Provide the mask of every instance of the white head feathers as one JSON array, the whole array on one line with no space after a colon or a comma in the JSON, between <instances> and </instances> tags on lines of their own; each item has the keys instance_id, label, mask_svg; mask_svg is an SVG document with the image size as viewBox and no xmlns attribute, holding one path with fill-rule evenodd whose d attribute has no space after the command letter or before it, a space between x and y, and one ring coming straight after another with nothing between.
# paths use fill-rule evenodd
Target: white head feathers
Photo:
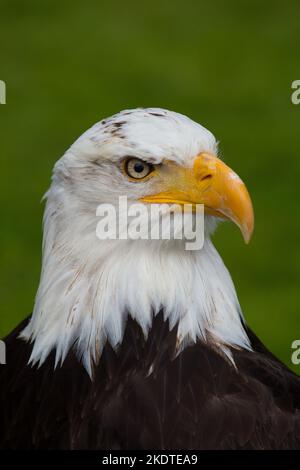
<instances>
[{"instance_id":1,"label":"white head feathers","mask_svg":"<svg viewBox=\"0 0 300 470\"><path fill-rule=\"evenodd\" d=\"M23 338L34 342L31 361L42 364L52 349L56 349L56 363L62 362L70 348L74 347L87 370L91 375L93 364L97 363L106 340L115 348L121 343L128 313L137 320L146 335L151 325L153 315L163 308L171 326L179 322L178 335L182 346L198 339L214 342L228 355L228 346L250 348L249 341L242 324L240 308L230 276L222 261L210 240L209 234L216 224L213 217L206 217L207 232L203 249L199 251L185 251L181 244L173 245L161 241L99 240L96 236L96 207L102 203L115 203L122 194L134 202L144 195L152 184L150 179L141 185L129 183L120 169L120 161L127 156L137 157L153 164L159 164L166 160L189 166L200 152L217 152L217 145L214 137L209 131L182 115L161 109L151 108L124 111L95 125L81 136L55 165L51 186L46 195L47 201L44 219L43 263L40 283L31 320L22 334Z\"/></svg>"}]
</instances>

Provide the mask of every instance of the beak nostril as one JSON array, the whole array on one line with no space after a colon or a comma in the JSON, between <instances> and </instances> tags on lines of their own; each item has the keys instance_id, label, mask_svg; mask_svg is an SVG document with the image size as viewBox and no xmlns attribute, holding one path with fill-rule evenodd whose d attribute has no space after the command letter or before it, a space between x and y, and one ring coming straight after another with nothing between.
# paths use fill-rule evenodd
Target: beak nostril
<instances>
[{"instance_id":1,"label":"beak nostril","mask_svg":"<svg viewBox=\"0 0 300 470\"><path fill-rule=\"evenodd\" d=\"M208 174L206 175L200 179L202 180L200 181L206 180L212 178L212 174Z\"/></svg>"}]
</instances>

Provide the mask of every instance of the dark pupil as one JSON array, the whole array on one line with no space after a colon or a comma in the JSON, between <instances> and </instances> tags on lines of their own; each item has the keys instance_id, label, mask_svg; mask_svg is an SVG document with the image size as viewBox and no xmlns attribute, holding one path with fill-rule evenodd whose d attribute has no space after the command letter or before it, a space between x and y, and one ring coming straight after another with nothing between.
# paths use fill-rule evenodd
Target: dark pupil
<instances>
[{"instance_id":1,"label":"dark pupil","mask_svg":"<svg viewBox=\"0 0 300 470\"><path fill-rule=\"evenodd\" d=\"M137 173L142 173L144 171L144 167L143 163L138 162L134 164L134 171Z\"/></svg>"}]
</instances>

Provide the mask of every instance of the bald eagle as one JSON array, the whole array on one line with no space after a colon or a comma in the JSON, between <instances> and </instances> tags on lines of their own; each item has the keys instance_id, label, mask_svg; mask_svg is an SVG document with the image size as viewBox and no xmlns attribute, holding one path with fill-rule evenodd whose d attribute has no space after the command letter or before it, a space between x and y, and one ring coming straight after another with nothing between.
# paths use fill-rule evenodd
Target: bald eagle
<instances>
[{"instance_id":1,"label":"bald eagle","mask_svg":"<svg viewBox=\"0 0 300 470\"><path fill-rule=\"evenodd\" d=\"M96 124L79 138L55 165L45 208L42 271L33 313L5 338L7 350L7 364L0 367L0 447L19 449L292 449L300 447L300 379L272 355L248 327L243 317L232 280L210 238L218 220L227 219L238 225L246 242L250 239L254 223L252 204L244 183L218 156L217 143L212 133L183 115L162 109L150 108L123 111ZM118 199L126 196L130 204L138 201L148 207L157 204L204 204L204 243L200 250L185 250L184 240L167 240L98 239L96 233L98 204L112 204L118 212Z\"/></svg>"}]
</instances>

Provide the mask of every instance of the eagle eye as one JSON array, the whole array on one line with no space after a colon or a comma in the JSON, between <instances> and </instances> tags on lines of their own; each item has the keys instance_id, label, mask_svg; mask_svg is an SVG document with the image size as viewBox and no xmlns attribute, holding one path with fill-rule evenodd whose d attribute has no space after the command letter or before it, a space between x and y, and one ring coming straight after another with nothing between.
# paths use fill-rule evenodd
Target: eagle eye
<instances>
[{"instance_id":1,"label":"eagle eye","mask_svg":"<svg viewBox=\"0 0 300 470\"><path fill-rule=\"evenodd\" d=\"M140 159L131 157L126 160L125 163L124 169L127 175L131 178L135 180L141 180L147 177L154 169L153 165L150 164Z\"/></svg>"}]
</instances>

